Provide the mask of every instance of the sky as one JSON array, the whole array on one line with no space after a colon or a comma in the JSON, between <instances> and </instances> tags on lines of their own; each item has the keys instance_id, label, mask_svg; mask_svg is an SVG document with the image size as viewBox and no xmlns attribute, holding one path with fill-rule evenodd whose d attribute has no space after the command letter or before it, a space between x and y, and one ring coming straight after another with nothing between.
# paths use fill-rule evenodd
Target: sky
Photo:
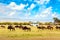
<instances>
[{"instance_id":1,"label":"sky","mask_svg":"<svg viewBox=\"0 0 60 40\"><path fill-rule=\"evenodd\" d=\"M11 21L9 20L14 21L35 21L48 22L52 22L54 17L56 17L60 19L60 0L0 0L0 21Z\"/></svg>"}]
</instances>

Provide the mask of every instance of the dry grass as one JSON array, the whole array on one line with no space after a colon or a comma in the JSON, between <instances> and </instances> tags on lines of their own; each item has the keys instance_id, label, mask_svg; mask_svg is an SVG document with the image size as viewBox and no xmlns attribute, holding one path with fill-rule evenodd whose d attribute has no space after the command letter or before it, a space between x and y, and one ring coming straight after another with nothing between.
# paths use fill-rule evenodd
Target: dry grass
<instances>
[{"instance_id":1,"label":"dry grass","mask_svg":"<svg viewBox=\"0 0 60 40\"><path fill-rule=\"evenodd\" d=\"M60 36L60 30L55 30L57 29L51 30L46 30L48 29L44 30L39 30L35 27L31 27L31 31L28 31L28 32L18 28L14 31L11 31L7 29L7 24L6 26L5 24L6 28L0 28L0 38L9 38L7 39L12 38L19 38L17 39L22 38L22 39L25 38L23 39L30 38L34 39L36 36L36 39L41 39L39 38L43 39L42 38L44 39L48 37L49 40L51 36L54 40L54 38L59 38Z\"/></svg>"}]
</instances>

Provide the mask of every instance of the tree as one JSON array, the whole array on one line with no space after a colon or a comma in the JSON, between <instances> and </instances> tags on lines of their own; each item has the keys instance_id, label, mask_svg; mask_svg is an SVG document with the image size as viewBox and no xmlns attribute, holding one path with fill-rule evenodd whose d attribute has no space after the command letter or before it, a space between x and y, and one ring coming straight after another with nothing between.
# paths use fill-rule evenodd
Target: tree
<instances>
[{"instance_id":1,"label":"tree","mask_svg":"<svg viewBox=\"0 0 60 40\"><path fill-rule=\"evenodd\" d=\"M54 24L60 24L60 20L58 18L54 17L53 20L54 18Z\"/></svg>"}]
</instances>

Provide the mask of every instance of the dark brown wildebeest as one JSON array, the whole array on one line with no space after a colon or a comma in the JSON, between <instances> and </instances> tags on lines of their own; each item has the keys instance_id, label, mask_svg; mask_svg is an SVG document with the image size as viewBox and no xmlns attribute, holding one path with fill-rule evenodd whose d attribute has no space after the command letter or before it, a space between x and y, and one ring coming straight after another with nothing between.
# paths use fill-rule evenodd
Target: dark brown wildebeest
<instances>
[{"instance_id":1,"label":"dark brown wildebeest","mask_svg":"<svg viewBox=\"0 0 60 40\"><path fill-rule=\"evenodd\" d=\"M15 29L11 24L10 26L9 24L8 29L11 31L15 30Z\"/></svg>"},{"instance_id":2,"label":"dark brown wildebeest","mask_svg":"<svg viewBox=\"0 0 60 40\"><path fill-rule=\"evenodd\" d=\"M52 28L49 24L47 27L47 29L53 30L53 26Z\"/></svg>"},{"instance_id":3,"label":"dark brown wildebeest","mask_svg":"<svg viewBox=\"0 0 60 40\"><path fill-rule=\"evenodd\" d=\"M32 31L30 30L32 29L26 26L22 27L21 26L22 30Z\"/></svg>"},{"instance_id":4,"label":"dark brown wildebeest","mask_svg":"<svg viewBox=\"0 0 60 40\"><path fill-rule=\"evenodd\" d=\"M42 29L43 30L47 28L43 26L38 26L37 24L37 29Z\"/></svg>"},{"instance_id":5,"label":"dark brown wildebeest","mask_svg":"<svg viewBox=\"0 0 60 40\"><path fill-rule=\"evenodd\" d=\"M54 28L59 29L60 29L60 26L57 26Z\"/></svg>"},{"instance_id":6,"label":"dark brown wildebeest","mask_svg":"<svg viewBox=\"0 0 60 40\"><path fill-rule=\"evenodd\" d=\"M19 28L18 24L17 26L16 24L15 28Z\"/></svg>"},{"instance_id":7,"label":"dark brown wildebeest","mask_svg":"<svg viewBox=\"0 0 60 40\"><path fill-rule=\"evenodd\" d=\"M15 28L22 28L24 26L20 25L16 25Z\"/></svg>"},{"instance_id":8,"label":"dark brown wildebeest","mask_svg":"<svg viewBox=\"0 0 60 40\"><path fill-rule=\"evenodd\" d=\"M22 28L24 26L20 25L19 24L19 28Z\"/></svg>"},{"instance_id":9,"label":"dark brown wildebeest","mask_svg":"<svg viewBox=\"0 0 60 40\"><path fill-rule=\"evenodd\" d=\"M4 24L3 26L2 24L0 27L5 28Z\"/></svg>"},{"instance_id":10,"label":"dark brown wildebeest","mask_svg":"<svg viewBox=\"0 0 60 40\"><path fill-rule=\"evenodd\" d=\"M42 26L42 30L46 29L46 27Z\"/></svg>"}]
</instances>

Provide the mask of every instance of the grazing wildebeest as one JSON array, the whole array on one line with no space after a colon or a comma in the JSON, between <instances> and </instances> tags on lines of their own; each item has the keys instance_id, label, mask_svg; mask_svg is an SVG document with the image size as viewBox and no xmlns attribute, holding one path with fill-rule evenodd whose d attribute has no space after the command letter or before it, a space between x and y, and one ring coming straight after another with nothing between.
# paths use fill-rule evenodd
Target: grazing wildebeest
<instances>
[{"instance_id":1,"label":"grazing wildebeest","mask_svg":"<svg viewBox=\"0 0 60 40\"><path fill-rule=\"evenodd\" d=\"M47 28L43 26L39 26L37 25L38 30L39 29L42 29L43 30Z\"/></svg>"},{"instance_id":2,"label":"grazing wildebeest","mask_svg":"<svg viewBox=\"0 0 60 40\"><path fill-rule=\"evenodd\" d=\"M8 28L11 32L12 29L12 31L16 29L11 25L9 25Z\"/></svg>"},{"instance_id":3,"label":"grazing wildebeest","mask_svg":"<svg viewBox=\"0 0 60 40\"><path fill-rule=\"evenodd\" d=\"M20 25L16 25L15 28L22 28L24 26Z\"/></svg>"},{"instance_id":4,"label":"grazing wildebeest","mask_svg":"<svg viewBox=\"0 0 60 40\"><path fill-rule=\"evenodd\" d=\"M42 26L42 30L46 29L46 27Z\"/></svg>"},{"instance_id":5,"label":"grazing wildebeest","mask_svg":"<svg viewBox=\"0 0 60 40\"><path fill-rule=\"evenodd\" d=\"M32 31L30 30L32 29L26 26L22 27L21 26L22 30Z\"/></svg>"},{"instance_id":6,"label":"grazing wildebeest","mask_svg":"<svg viewBox=\"0 0 60 40\"><path fill-rule=\"evenodd\" d=\"M22 28L24 26L20 25L19 28Z\"/></svg>"},{"instance_id":7,"label":"grazing wildebeest","mask_svg":"<svg viewBox=\"0 0 60 40\"><path fill-rule=\"evenodd\" d=\"M5 28L4 24L3 26L2 24L0 27Z\"/></svg>"},{"instance_id":8,"label":"grazing wildebeest","mask_svg":"<svg viewBox=\"0 0 60 40\"><path fill-rule=\"evenodd\" d=\"M59 29L60 29L60 26L57 26L54 28Z\"/></svg>"},{"instance_id":9,"label":"grazing wildebeest","mask_svg":"<svg viewBox=\"0 0 60 40\"><path fill-rule=\"evenodd\" d=\"M18 24L17 26L16 24L15 28L19 28Z\"/></svg>"},{"instance_id":10,"label":"grazing wildebeest","mask_svg":"<svg viewBox=\"0 0 60 40\"><path fill-rule=\"evenodd\" d=\"M53 26L52 28L49 24L47 27L47 29L53 30Z\"/></svg>"}]
</instances>

